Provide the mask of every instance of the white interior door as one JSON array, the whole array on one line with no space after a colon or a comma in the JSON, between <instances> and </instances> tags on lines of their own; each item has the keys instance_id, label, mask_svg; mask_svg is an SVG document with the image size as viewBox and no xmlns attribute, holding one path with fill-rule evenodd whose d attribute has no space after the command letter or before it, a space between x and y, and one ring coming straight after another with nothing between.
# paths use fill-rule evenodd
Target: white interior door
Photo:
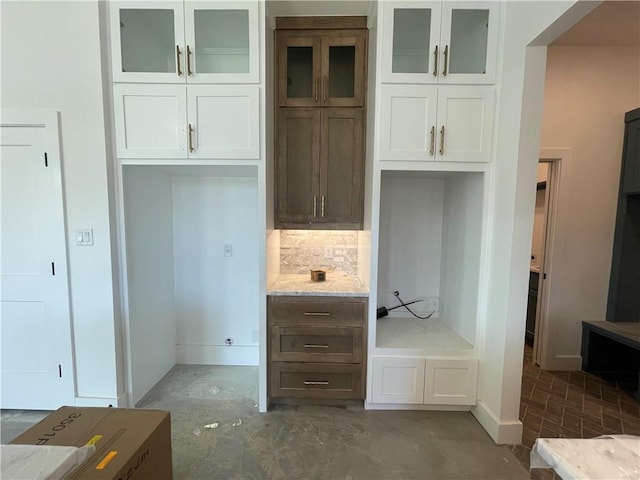
<instances>
[{"instance_id":1,"label":"white interior door","mask_svg":"<svg viewBox=\"0 0 640 480\"><path fill-rule=\"evenodd\" d=\"M3 119L1 131L0 173L1 189L1 252L0 263L1 285L0 307L1 319L1 409L54 409L74 401L69 304L67 276L65 234L59 156L58 152L47 152L46 146L51 136L47 129L53 126L7 126ZM57 126L53 137L57 139Z\"/></svg>"}]
</instances>

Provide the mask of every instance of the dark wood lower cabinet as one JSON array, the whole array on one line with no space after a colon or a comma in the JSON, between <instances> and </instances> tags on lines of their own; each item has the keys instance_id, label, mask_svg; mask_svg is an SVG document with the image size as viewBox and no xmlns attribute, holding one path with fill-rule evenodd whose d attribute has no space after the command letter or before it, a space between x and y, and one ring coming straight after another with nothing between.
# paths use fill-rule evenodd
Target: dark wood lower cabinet
<instances>
[{"instance_id":1,"label":"dark wood lower cabinet","mask_svg":"<svg viewBox=\"0 0 640 480\"><path fill-rule=\"evenodd\" d=\"M323 400L355 400L364 398L366 355L366 328L367 298L357 297L268 296L269 359L268 370L270 403L279 403L290 399Z\"/></svg>"},{"instance_id":2,"label":"dark wood lower cabinet","mask_svg":"<svg viewBox=\"0 0 640 480\"><path fill-rule=\"evenodd\" d=\"M364 131L363 108L280 108L278 112L278 145L276 157L276 228L331 229L362 229L363 209L364 158Z\"/></svg>"},{"instance_id":3,"label":"dark wood lower cabinet","mask_svg":"<svg viewBox=\"0 0 640 480\"><path fill-rule=\"evenodd\" d=\"M363 399L363 385L362 368L360 364L294 363L273 362L271 366L270 383L272 397L290 397L336 399Z\"/></svg>"}]
</instances>

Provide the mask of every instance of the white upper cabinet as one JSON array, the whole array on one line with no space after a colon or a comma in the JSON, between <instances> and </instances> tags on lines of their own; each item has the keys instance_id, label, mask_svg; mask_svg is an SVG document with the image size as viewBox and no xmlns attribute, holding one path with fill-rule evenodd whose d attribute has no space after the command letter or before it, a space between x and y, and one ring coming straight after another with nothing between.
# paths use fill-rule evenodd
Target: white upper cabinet
<instances>
[{"instance_id":1,"label":"white upper cabinet","mask_svg":"<svg viewBox=\"0 0 640 480\"><path fill-rule=\"evenodd\" d=\"M421 85L383 85L381 89L380 140L380 160L392 160L462 162L489 162L491 158L491 151L495 104L494 86L443 86Z\"/></svg>"},{"instance_id":2,"label":"white upper cabinet","mask_svg":"<svg viewBox=\"0 0 640 480\"><path fill-rule=\"evenodd\" d=\"M119 84L114 86L115 129L117 154L119 158L168 159L256 159L260 158L259 141L259 87L255 85L159 85Z\"/></svg>"},{"instance_id":3,"label":"white upper cabinet","mask_svg":"<svg viewBox=\"0 0 640 480\"><path fill-rule=\"evenodd\" d=\"M111 3L111 33L113 76L115 82L152 83L259 83L259 35L258 2L187 1L183 2L155 1L123 1Z\"/></svg>"},{"instance_id":4,"label":"white upper cabinet","mask_svg":"<svg viewBox=\"0 0 640 480\"><path fill-rule=\"evenodd\" d=\"M383 52L382 81L386 83L465 84L490 84L495 82L498 35L499 3L475 1L467 2L394 2L384 3L382 48Z\"/></svg>"}]
</instances>

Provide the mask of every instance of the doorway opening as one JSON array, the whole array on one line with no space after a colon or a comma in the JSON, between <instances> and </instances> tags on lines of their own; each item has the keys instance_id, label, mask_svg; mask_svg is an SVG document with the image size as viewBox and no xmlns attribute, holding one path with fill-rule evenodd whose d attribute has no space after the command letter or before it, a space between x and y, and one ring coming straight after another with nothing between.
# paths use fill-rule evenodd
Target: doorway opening
<instances>
[{"instance_id":1,"label":"doorway opening","mask_svg":"<svg viewBox=\"0 0 640 480\"><path fill-rule=\"evenodd\" d=\"M527 312L525 342L533 348L532 360L537 365L544 365L546 356L546 339L548 328L547 307L551 284L552 256L554 238L555 216L559 189L561 158L540 158L538 165L535 208L530 265L529 296L527 308Z\"/></svg>"}]
</instances>

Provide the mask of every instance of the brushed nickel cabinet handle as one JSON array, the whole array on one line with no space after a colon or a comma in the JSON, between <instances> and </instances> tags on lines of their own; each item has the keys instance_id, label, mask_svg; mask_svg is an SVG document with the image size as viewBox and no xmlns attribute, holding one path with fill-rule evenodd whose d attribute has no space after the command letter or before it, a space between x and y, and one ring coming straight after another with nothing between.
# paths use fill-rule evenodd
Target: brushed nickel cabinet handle
<instances>
[{"instance_id":1,"label":"brushed nickel cabinet handle","mask_svg":"<svg viewBox=\"0 0 640 480\"><path fill-rule=\"evenodd\" d=\"M325 214L325 197L323 194L321 197L321 218L324 218Z\"/></svg>"},{"instance_id":2,"label":"brushed nickel cabinet handle","mask_svg":"<svg viewBox=\"0 0 640 480\"><path fill-rule=\"evenodd\" d=\"M436 44L434 51L434 65L433 76L437 76L438 66L438 47Z\"/></svg>"},{"instance_id":3,"label":"brushed nickel cabinet handle","mask_svg":"<svg viewBox=\"0 0 640 480\"><path fill-rule=\"evenodd\" d=\"M176 58L177 70L177 74L178 76L182 76L181 61L181 53L180 49L178 45L176 45Z\"/></svg>"},{"instance_id":4,"label":"brushed nickel cabinet handle","mask_svg":"<svg viewBox=\"0 0 640 480\"><path fill-rule=\"evenodd\" d=\"M307 348L329 348L329 345L321 344L305 344L304 347Z\"/></svg>"},{"instance_id":5,"label":"brushed nickel cabinet handle","mask_svg":"<svg viewBox=\"0 0 640 480\"><path fill-rule=\"evenodd\" d=\"M193 152L194 151L193 140L193 132L194 130L191 124L189 122L188 127L188 138L189 148L189 152Z\"/></svg>"},{"instance_id":6,"label":"brushed nickel cabinet handle","mask_svg":"<svg viewBox=\"0 0 640 480\"><path fill-rule=\"evenodd\" d=\"M191 62L191 53L192 53L189 45L187 45L187 73L189 76L192 75Z\"/></svg>"},{"instance_id":7,"label":"brushed nickel cabinet handle","mask_svg":"<svg viewBox=\"0 0 640 480\"><path fill-rule=\"evenodd\" d=\"M444 155L445 134L445 127L444 124L441 128L440 135L440 147L439 151L440 155Z\"/></svg>"},{"instance_id":8,"label":"brushed nickel cabinet handle","mask_svg":"<svg viewBox=\"0 0 640 480\"><path fill-rule=\"evenodd\" d=\"M314 196L313 199L313 218L316 218L317 216L317 196Z\"/></svg>"},{"instance_id":9,"label":"brushed nickel cabinet handle","mask_svg":"<svg viewBox=\"0 0 640 480\"><path fill-rule=\"evenodd\" d=\"M449 45L445 46L444 55L444 64L443 75L445 76L447 75L448 65L448 53L449 47L447 46Z\"/></svg>"},{"instance_id":10,"label":"brushed nickel cabinet handle","mask_svg":"<svg viewBox=\"0 0 640 480\"><path fill-rule=\"evenodd\" d=\"M328 312L304 312L304 315L307 316L331 316L332 314Z\"/></svg>"},{"instance_id":11,"label":"brushed nickel cabinet handle","mask_svg":"<svg viewBox=\"0 0 640 480\"><path fill-rule=\"evenodd\" d=\"M323 93L323 102L326 102L327 100L327 78L325 75L323 78L323 89L322 87Z\"/></svg>"},{"instance_id":12,"label":"brushed nickel cabinet handle","mask_svg":"<svg viewBox=\"0 0 640 480\"><path fill-rule=\"evenodd\" d=\"M316 103L317 103L319 99L318 97L319 81L319 77L316 77L315 79L314 92L314 99Z\"/></svg>"},{"instance_id":13,"label":"brushed nickel cabinet handle","mask_svg":"<svg viewBox=\"0 0 640 480\"><path fill-rule=\"evenodd\" d=\"M435 126L432 126L431 130L430 131L430 149L429 153L432 157L434 155L435 147Z\"/></svg>"},{"instance_id":14,"label":"brushed nickel cabinet handle","mask_svg":"<svg viewBox=\"0 0 640 480\"><path fill-rule=\"evenodd\" d=\"M304 385L329 385L329 382L327 381L304 381Z\"/></svg>"}]
</instances>

